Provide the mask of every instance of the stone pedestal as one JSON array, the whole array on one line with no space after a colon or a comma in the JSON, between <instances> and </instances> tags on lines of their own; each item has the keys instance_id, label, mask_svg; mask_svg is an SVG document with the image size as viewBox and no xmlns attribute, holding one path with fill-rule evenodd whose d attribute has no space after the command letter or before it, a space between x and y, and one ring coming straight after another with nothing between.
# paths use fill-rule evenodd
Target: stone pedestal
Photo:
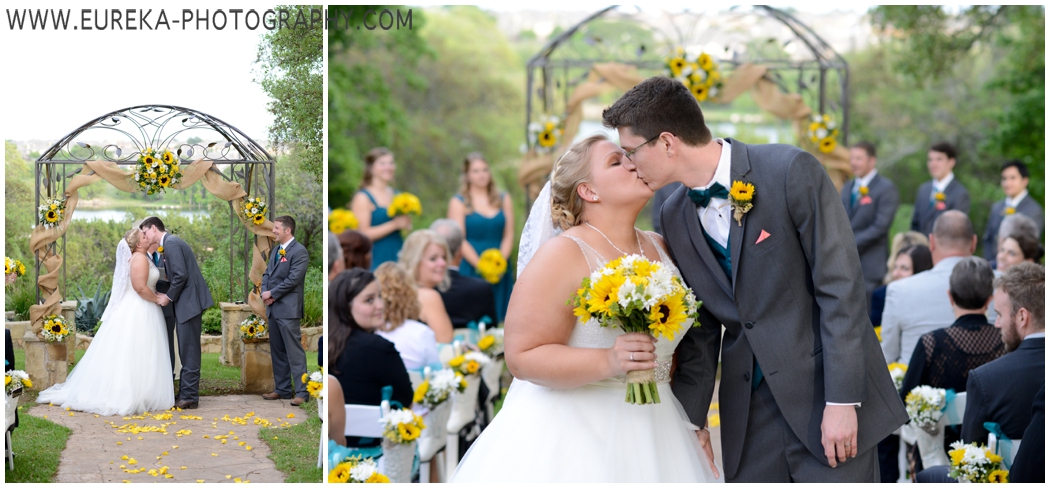
<instances>
[{"instance_id":1,"label":"stone pedestal","mask_svg":"<svg viewBox=\"0 0 1050 488\"><path fill-rule=\"evenodd\" d=\"M274 378L270 352L269 339L252 339L246 340L238 339L242 344L241 371L241 385L245 393L269 393L274 391Z\"/></svg>"},{"instance_id":2,"label":"stone pedestal","mask_svg":"<svg viewBox=\"0 0 1050 488\"><path fill-rule=\"evenodd\" d=\"M66 341L55 343L49 343L39 338L29 330L23 337L23 341L25 353L25 370L33 384L32 390L40 391L56 384L65 382L69 363L67 359L72 349L66 346Z\"/></svg>"},{"instance_id":3,"label":"stone pedestal","mask_svg":"<svg viewBox=\"0 0 1050 488\"><path fill-rule=\"evenodd\" d=\"M223 302L219 304L222 316L221 323L221 345L220 364L236 367L242 366L242 354L243 350L239 327L241 322L253 314L250 307L247 303L241 304ZM266 317L261 317L264 321Z\"/></svg>"},{"instance_id":4,"label":"stone pedestal","mask_svg":"<svg viewBox=\"0 0 1050 488\"><path fill-rule=\"evenodd\" d=\"M12 341L15 349L23 349L23 338L27 329L30 329L30 321L9 321L5 323L5 328L11 332Z\"/></svg>"}]
</instances>

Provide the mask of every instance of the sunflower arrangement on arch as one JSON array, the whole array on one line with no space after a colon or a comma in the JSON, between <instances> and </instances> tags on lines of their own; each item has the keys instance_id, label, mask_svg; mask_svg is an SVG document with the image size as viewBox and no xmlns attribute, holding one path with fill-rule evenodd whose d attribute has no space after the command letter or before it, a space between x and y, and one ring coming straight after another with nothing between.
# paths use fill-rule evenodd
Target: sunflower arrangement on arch
<instances>
[{"instance_id":1,"label":"sunflower arrangement on arch","mask_svg":"<svg viewBox=\"0 0 1050 488\"><path fill-rule=\"evenodd\" d=\"M268 204L260 197L251 197L244 199L241 205L242 215L246 221L253 223L255 225L261 225L265 222L266 218L265 216L268 210Z\"/></svg>"},{"instance_id":2,"label":"sunflower arrangement on arch","mask_svg":"<svg viewBox=\"0 0 1050 488\"><path fill-rule=\"evenodd\" d=\"M141 152L135 166L133 178L141 191L145 191L149 195L166 192L166 190L178 184L183 176L179 161L175 154L168 150L157 151L152 148L148 148Z\"/></svg>"},{"instance_id":3,"label":"sunflower arrangement on arch","mask_svg":"<svg viewBox=\"0 0 1050 488\"><path fill-rule=\"evenodd\" d=\"M811 142L817 145L819 151L826 154L832 152L837 146L837 138L839 134L839 129L837 123L831 115L825 114L819 114L813 116L808 129L808 136Z\"/></svg>"},{"instance_id":4,"label":"sunflower arrangement on arch","mask_svg":"<svg viewBox=\"0 0 1050 488\"><path fill-rule=\"evenodd\" d=\"M42 331L43 338L50 343L55 343L60 342L66 338L70 333L70 329L64 318L61 315L53 314L43 318L44 325Z\"/></svg>"},{"instance_id":5,"label":"sunflower arrangement on arch","mask_svg":"<svg viewBox=\"0 0 1050 488\"><path fill-rule=\"evenodd\" d=\"M265 337L267 333L266 323L259 317L253 314L244 320L239 324L242 339L257 339Z\"/></svg>"},{"instance_id":6,"label":"sunflower arrangement on arch","mask_svg":"<svg viewBox=\"0 0 1050 488\"><path fill-rule=\"evenodd\" d=\"M689 58L683 48L679 47L675 50L675 55L666 60L666 68L668 76L682 82L690 91L699 103L718 96L723 86L722 76L717 63L709 53L702 52L695 58Z\"/></svg>"},{"instance_id":7,"label":"sunflower arrangement on arch","mask_svg":"<svg viewBox=\"0 0 1050 488\"><path fill-rule=\"evenodd\" d=\"M544 115L538 121L530 123L528 127L528 132L529 146L535 149L538 153L545 154L553 151L556 146L560 143L564 132L564 119L553 115Z\"/></svg>"},{"instance_id":8,"label":"sunflower arrangement on arch","mask_svg":"<svg viewBox=\"0 0 1050 488\"><path fill-rule=\"evenodd\" d=\"M57 226L63 219L65 215L66 205L66 197L60 198L47 198L44 202L38 209L39 218L38 222L46 228L52 228Z\"/></svg>"}]
</instances>

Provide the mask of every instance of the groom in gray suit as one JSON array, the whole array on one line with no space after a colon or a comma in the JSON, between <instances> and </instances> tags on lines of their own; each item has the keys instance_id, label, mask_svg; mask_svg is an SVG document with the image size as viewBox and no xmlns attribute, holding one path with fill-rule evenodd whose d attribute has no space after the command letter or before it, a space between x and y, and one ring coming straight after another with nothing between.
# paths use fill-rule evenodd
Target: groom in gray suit
<instances>
[{"instance_id":1,"label":"groom in gray suit","mask_svg":"<svg viewBox=\"0 0 1050 488\"><path fill-rule=\"evenodd\" d=\"M180 358L182 365L175 407L183 409L194 409L198 407L201 360L200 337L203 311L214 305L210 291L202 275L190 246L180 238L166 233L164 224L159 217L148 217L139 226L151 244L156 244L170 284L165 291L158 289L156 302L163 307L173 303Z\"/></svg>"},{"instance_id":2,"label":"groom in gray suit","mask_svg":"<svg viewBox=\"0 0 1050 488\"><path fill-rule=\"evenodd\" d=\"M662 206L661 219L665 240L688 285L704 303L700 311L700 327L691 329L679 346L672 389L694 424L705 425L715 383L721 342L720 402L723 463L728 482L873 482L878 480L876 444L909 419L891 380L865 309L863 276L849 221L835 188L819 162L810 154L788 145L746 145L738 141L713 139L697 103L685 85L669 78L655 76L634 87L603 113L603 125L618 129L625 164L654 190L676 181L685 184ZM728 195L747 196L735 186L753 184L750 210L734 207ZM709 434L704 430L697 432L702 444L709 444Z\"/></svg>"},{"instance_id":3,"label":"groom in gray suit","mask_svg":"<svg viewBox=\"0 0 1050 488\"><path fill-rule=\"evenodd\" d=\"M297 406L308 400L308 394L302 377L306 372L306 357L301 341L300 321L303 316L305 277L309 261L308 250L294 239L295 221L291 216L276 217L273 229L278 246L273 249L261 282L261 297L267 305L267 317L270 329L271 354L276 391L262 395L265 400L292 399L291 404Z\"/></svg>"}]
</instances>

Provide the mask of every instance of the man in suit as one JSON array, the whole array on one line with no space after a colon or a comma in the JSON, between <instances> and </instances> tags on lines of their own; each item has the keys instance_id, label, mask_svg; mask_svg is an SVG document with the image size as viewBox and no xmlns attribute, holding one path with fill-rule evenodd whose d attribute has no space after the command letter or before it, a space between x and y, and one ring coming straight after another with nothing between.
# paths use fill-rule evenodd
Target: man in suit
<instances>
[{"instance_id":1,"label":"man in suit","mask_svg":"<svg viewBox=\"0 0 1050 488\"><path fill-rule=\"evenodd\" d=\"M162 220L157 217L148 217L140 225L140 229L151 244L156 244L165 270L170 282L166 291L157 293L157 303L163 307L172 303L175 316L180 358L182 364L179 383L179 393L176 399L175 407L183 409L194 409L198 407L201 360L201 349L200 342L202 313L214 304L210 291L189 245L179 237L167 234Z\"/></svg>"},{"instance_id":2,"label":"man in suit","mask_svg":"<svg viewBox=\"0 0 1050 488\"><path fill-rule=\"evenodd\" d=\"M895 185L889 180L879 175L876 166L876 148L871 142L860 142L850 147L850 162L855 178L844 185L841 192L841 198L848 215L861 262L866 292L865 302L870 307L872 292L881 285L887 270L888 246L888 233L894 219L899 202L899 194Z\"/></svg>"},{"instance_id":3,"label":"man in suit","mask_svg":"<svg viewBox=\"0 0 1050 488\"><path fill-rule=\"evenodd\" d=\"M721 344L720 402L723 462L726 480L734 482L870 482L878 480L876 444L909 419L881 358L878 343L863 305L864 283L847 216L832 182L814 156L788 145L748 145L732 140L713 140L698 104L683 84L662 76L640 82L603 113L603 125L617 129L625 152L622 163L654 190L676 181L685 184L662 205L661 225L667 245L688 284L702 301L698 328L690 329L678 347L673 389L694 425L705 425L712 397ZM732 207L727 187L751 183L751 207L745 214ZM710 450L709 432L697 431L701 445Z\"/></svg>"},{"instance_id":4,"label":"man in suit","mask_svg":"<svg viewBox=\"0 0 1050 488\"><path fill-rule=\"evenodd\" d=\"M942 142L932 145L928 151L927 166L930 174L933 179L922 184L916 195L911 226L911 230L920 232L926 235L931 234L934 223L940 215L949 210L958 210L967 215L970 209L970 198L968 192L964 186L954 178L953 169L956 163L956 150L950 143Z\"/></svg>"},{"instance_id":5,"label":"man in suit","mask_svg":"<svg viewBox=\"0 0 1050 488\"><path fill-rule=\"evenodd\" d=\"M934 330L948 327L956 320L947 292L950 287L950 277L956 264L964 258L972 255L976 245L976 238L969 218L960 211L947 211L938 219L930 236L930 247L934 265L932 269L893 282L888 285L882 324L882 348L886 364L896 362L908 364L918 341L921 336Z\"/></svg>"},{"instance_id":6,"label":"man in suit","mask_svg":"<svg viewBox=\"0 0 1050 488\"><path fill-rule=\"evenodd\" d=\"M466 328L470 322L476 322L487 316L490 320L489 326L496 326L493 322L496 317L495 302L493 297L491 285L483 279L463 276L459 273L459 267L462 260L462 253L463 233L456 221L449 219L438 219L431 224L430 230L435 231L447 241L452 258L447 269L451 282L449 288L443 292L439 291L454 328Z\"/></svg>"},{"instance_id":7,"label":"man in suit","mask_svg":"<svg viewBox=\"0 0 1050 488\"><path fill-rule=\"evenodd\" d=\"M991 263L995 264L1000 232L1000 225L1005 217L1017 214L1025 215L1038 225L1038 230L1034 237L1039 236L1042 231L1044 218L1042 208L1027 192L1029 181L1029 170L1023 162L1016 160L1010 160L1003 164L1001 172L1001 186L1007 198L993 204L984 234L983 241L983 255Z\"/></svg>"},{"instance_id":8,"label":"man in suit","mask_svg":"<svg viewBox=\"0 0 1050 488\"><path fill-rule=\"evenodd\" d=\"M275 219L273 230L278 245L273 249L261 282L261 297L266 304L275 387L275 391L261 395L266 400L292 399L291 404L297 406L307 401L309 397L302 376L307 373L305 352L301 342L301 322L304 306L304 284L309 261L308 250L294 239L295 221L291 216L280 216Z\"/></svg>"},{"instance_id":9,"label":"man in suit","mask_svg":"<svg viewBox=\"0 0 1050 488\"><path fill-rule=\"evenodd\" d=\"M1016 455L1010 470L1009 481L1016 483L1045 483L1045 383L1036 396L1032 411L1032 421L1026 429L1023 436L1024 441L1017 449Z\"/></svg>"}]
</instances>

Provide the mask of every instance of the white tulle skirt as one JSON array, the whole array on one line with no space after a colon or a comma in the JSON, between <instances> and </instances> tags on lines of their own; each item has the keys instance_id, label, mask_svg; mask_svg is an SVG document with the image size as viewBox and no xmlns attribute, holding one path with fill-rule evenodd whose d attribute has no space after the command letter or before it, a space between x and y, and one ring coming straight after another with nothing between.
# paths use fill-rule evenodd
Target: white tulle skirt
<instances>
[{"instance_id":1,"label":"white tulle skirt","mask_svg":"<svg viewBox=\"0 0 1050 488\"><path fill-rule=\"evenodd\" d=\"M662 403L654 405L632 405L625 402L626 385L620 384L595 384L573 389L556 390L515 379L510 387L502 409L465 455L452 477L453 482L716 482L706 458L681 406L666 382L657 386Z\"/></svg>"},{"instance_id":2,"label":"white tulle skirt","mask_svg":"<svg viewBox=\"0 0 1050 488\"><path fill-rule=\"evenodd\" d=\"M75 410L103 415L122 415L169 409L174 405L172 370L169 357L165 321L162 310L158 305L146 301L133 292L129 285L126 296L118 303L122 310L103 323L83 357L68 376L65 383L55 385L41 392L37 399L37 403L50 403Z\"/></svg>"}]
</instances>

